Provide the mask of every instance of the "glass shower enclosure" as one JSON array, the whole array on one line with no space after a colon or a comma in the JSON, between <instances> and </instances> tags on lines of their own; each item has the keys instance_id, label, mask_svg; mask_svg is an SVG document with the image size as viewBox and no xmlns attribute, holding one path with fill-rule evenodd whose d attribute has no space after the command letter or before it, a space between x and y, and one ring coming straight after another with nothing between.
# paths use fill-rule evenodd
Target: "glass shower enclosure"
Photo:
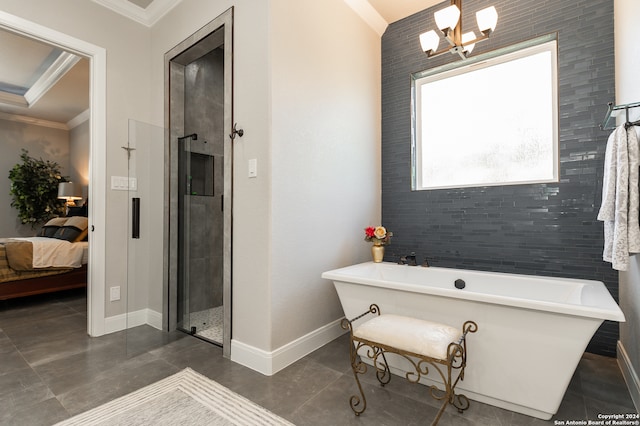
<instances>
[{"instance_id":1,"label":"glass shower enclosure","mask_svg":"<svg viewBox=\"0 0 640 426\"><path fill-rule=\"evenodd\" d=\"M233 125L233 48L232 37L233 9L232 7L164 54L167 71L165 82L165 94L170 101L167 105L166 173L168 187L166 192L167 266L167 305L168 330L177 329L222 346L224 357L230 358L231 338L231 287L232 193Z\"/></svg>"}]
</instances>

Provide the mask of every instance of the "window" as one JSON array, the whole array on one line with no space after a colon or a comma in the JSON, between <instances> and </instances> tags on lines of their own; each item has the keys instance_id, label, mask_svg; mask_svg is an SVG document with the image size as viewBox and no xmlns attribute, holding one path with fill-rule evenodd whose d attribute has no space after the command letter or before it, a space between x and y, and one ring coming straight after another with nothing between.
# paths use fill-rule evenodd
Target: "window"
<instances>
[{"instance_id":1,"label":"window","mask_svg":"<svg viewBox=\"0 0 640 426\"><path fill-rule=\"evenodd\" d=\"M413 121L412 169L413 190L551 182L558 182L558 106L557 83L557 43L554 36L545 37L442 67L412 75Z\"/></svg>"}]
</instances>

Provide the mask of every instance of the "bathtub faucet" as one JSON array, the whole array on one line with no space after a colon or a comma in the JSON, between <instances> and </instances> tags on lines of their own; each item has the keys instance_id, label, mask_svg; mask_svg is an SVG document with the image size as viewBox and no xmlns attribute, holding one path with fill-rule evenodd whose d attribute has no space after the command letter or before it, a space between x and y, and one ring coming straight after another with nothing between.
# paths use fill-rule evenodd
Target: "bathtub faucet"
<instances>
[{"instance_id":1,"label":"bathtub faucet","mask_svg":"<svg viewBox=\"0 0 640 426\"><path fill-rule=\"evenodd\" d=\"M417 264L415 252L411 252L411 254L406 256L403 256L399 259L398 264L403 265L416 266Z\"/></svg>"}]
</instances>

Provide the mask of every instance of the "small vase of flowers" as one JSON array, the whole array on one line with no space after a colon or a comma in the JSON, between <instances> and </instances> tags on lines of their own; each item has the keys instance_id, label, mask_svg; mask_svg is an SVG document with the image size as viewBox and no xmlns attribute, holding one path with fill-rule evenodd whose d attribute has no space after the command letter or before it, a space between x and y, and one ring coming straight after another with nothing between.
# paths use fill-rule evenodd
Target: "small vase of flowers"
<instances>
[{"instance_id":1,"label":"small vase of flowers","mask_svg":"<svg viewBox=\"0 0 640 426\"><path fill-rule=\"evenodd\" d=\"M393 235L392 233L387 231L385 227L381 226L377 226L375 227L369 227L365 228L365 241L373 242L371 249L372 254L373 262L378 263L382 262L384 255L384 245L390 244L390 240Z\"/></svg>"}]
</instances>

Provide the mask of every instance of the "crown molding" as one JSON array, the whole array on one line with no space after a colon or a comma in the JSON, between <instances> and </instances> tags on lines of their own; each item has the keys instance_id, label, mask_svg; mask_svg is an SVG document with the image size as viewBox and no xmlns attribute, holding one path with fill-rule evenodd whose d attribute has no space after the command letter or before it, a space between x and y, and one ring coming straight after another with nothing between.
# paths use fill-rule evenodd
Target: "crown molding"
<instances>
[{"instance_id":1,"label":"crown molding","mask_svg":"<svg viewBox=\"0 0 640 426\"><path fill-rule=\"evenodd\" d=\"M86 121L90 119L90 109L87 109L66 123L66 127L70 130L78 126Z\"/></svg>"},{"instance_id":2,"label":"crown molding","mask_svg":"<svg viewBox=\"0 0 640 426\"><path fill-rule=\"evenodd\" d=\"M62 130L69 130L67 124L24 116L11 114L0 112L0 119L10 121L33 125L50 128Z\"/></svg>"},{"instance_id":3,"label":"crown molding","mask_svg":"<svg viewBox=\"0 0 640 426\"><path fill-rule=\"evenodd\" d=\"M167 13L183 0L153 0L151 4L145 9L142 8L126 0L92 0L92 1L128 18L146 26L151 27Z\"/></svg>"},{"instance_id":4,"label":"crown molding","mask_svg":"<svg viewBox=\"0 0 640 426\"><path fill-rule=\"evenodd\" d=\"M367 0L344 0L344 2L356 12L378 35L382 36L389 24Z\"/></svg>"},{"instance_id":5,"label":"crown molding","mask_svg":"<svg viewBox=\"0 0 640 426\"><path fill-rule=\"evenodd\" d=\"M71 130L90 119L91 114L91 110L87 109L66 123L62 123L25 116L0 112L0 119L10 121L33 125L62 130Z\"/></svg>"},{"instance_id":6,"label":"crown molding","mask_svg":"<svg viewBox=\"0 0 640 426\"><path fill-rule=\"evenodd\" d=\"M29 105L24 96L10 93L6 92L0 91L0 103L8 105L16 106L21 107L28 108Z\"/></svg>"}]
</instances>

